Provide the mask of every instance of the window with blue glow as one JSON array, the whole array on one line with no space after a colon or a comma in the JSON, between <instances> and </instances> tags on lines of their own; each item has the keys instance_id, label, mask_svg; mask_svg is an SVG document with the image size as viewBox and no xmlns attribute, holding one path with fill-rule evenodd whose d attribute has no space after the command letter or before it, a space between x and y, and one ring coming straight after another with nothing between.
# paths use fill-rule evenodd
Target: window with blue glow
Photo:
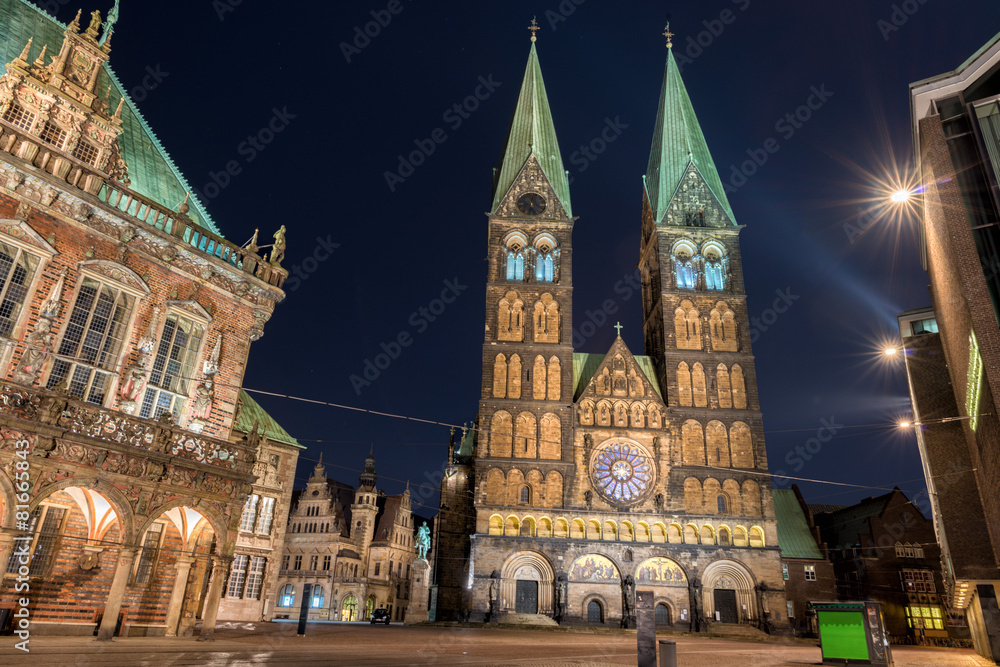
<instances>
[{"instance_id":1,"label":"window with blue glow","mask_svg":"<svg viewBox=\"0 0 1000 667\"><path fill-rule=\"evenodd\" d=\"M540 253L536 262L536 280L539 282L554 282L554 258L551 252L544 254Z\"/></svg>"},{"instance_id":2,"label":"window with blue glow","mask_svg":"<svg viewBox=\"0 0 1000 667\"><path fill-rule=\"evenodd\" d=\"M508 280L524 280L524 258L522 253L514 250L509 250L507 256L506 275Z\"/></svg>"},{"instance_id":3,"label":"window with blue glow","mask_svg":"<svg viewBox=\"0 0 1000 667\"><path fill-rule=\"evenodd\" d=\"M278 606L283 607L291 607L294 605L295 593L295 587L291 584L287 584L281 588L278 598Z\"/></svg>"},{"instance_id":4,"label":"window with blue glow","mask_svg":"<svg viewBox=\"0 0 1000 667\"><path fill-rule=\"evenodd\" d=\"M325 598L325 591L323 585L314 585L312 589L312 597L311 606L314 608L321 608L324 606Z\"/></svg>"}]
</instances>

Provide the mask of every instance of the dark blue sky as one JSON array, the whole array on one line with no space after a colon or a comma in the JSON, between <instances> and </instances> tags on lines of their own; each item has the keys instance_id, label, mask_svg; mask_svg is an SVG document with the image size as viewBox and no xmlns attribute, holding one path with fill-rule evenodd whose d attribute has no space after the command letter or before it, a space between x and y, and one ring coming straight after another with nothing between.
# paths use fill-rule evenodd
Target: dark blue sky
<instances>
[{"instance_id":1,"label":"dark blue sky","mask_svg":"<svg viewBox=\"0 0 1000 667\"><path fill-rule=\"evenodd\" d=\"M908 83L955 69L1000 29L1000 5L984 0L845 0L804 3L787 0L712 0L696 3L573 1L478 3L444 1L251 3L229 0L140 3L125 0L113 42L112 65L193 187L211 197L207 205L227 238L242 244L259 225L263 239L284 223L288 229L287 267L303 270L252 351L244 386L449 423L473 420L479 399L484 308L486 218L493 170L501 151L529 48L527 24L538 15L540 60L579 220L575 229L575 327L607 299L617 300L624 338L635 353L643 353L640 300L616 284L633 271L638 258L641 192L665 57L662 29L668 12L687 88L724 181L770 139L779 147L729 197L740 224L750 313L763 319L754 346L771 469L805 477L918 492L923 486L915 441L884 427L907 408L904 373L875 367L875 339L895 333L895 313L929 304L927 277L919 267L913 222L863 215L886 167L911 164ZM259 401L304 445L298 478L303 479L321 450L331 474L353 483L373 442L382 486L391 494L435 476L445 457L448 429L260 395ZM370 385L357 387L350 379L401 333L413 340ZM879 491L807 482L801 488L810 502L849 503ZM387 183L386 173L430 137L445 138L403 182ZM285 127L259 151L243 144L279 114ZM614 338L611 320L577 350L604 353ZM419 313L456 282L458 297L431 321ZM591 160L582 150L611 125L615 139ZM822 90L806 122L779 122ZM38 1L67 22L80 3ZM386 25L348 49L374 12ZM240 170L223 189L209 186L231 160ZM825 421L840 425L831 440L808 442ZM792 305L775 318L767 312L781 293ZM478 91L471 113L448 111Z\"/></svg>"}]
</instances>

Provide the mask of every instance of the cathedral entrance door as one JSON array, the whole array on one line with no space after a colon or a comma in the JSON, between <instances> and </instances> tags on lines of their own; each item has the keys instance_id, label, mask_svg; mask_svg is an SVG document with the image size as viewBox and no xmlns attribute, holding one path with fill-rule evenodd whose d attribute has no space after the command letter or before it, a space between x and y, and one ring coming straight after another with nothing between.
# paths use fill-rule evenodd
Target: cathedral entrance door
<instances>
[{"instance_id":1,"label":"cathedral entrance door","mask_svg":"<svg viewBox=\"0 0 1000 667\"><path fill-rule=\"evenodd\" d=\"M530 581L518 580L516 583L516 591L515 612L521 614L538 614L538 581Z\"/></svg>"},{"instance_id":2,"label":"cathedral entrance door","mask_svg":"<svg viewBox=\"0 0 1000 667\"><path fill-rule=\"evenodd\" d=\"M736 590L715 589L714 594L715 610L719 613L718 620L722 623L738 623L738 617L736 599Z\"/></svg>"}]
</instances>

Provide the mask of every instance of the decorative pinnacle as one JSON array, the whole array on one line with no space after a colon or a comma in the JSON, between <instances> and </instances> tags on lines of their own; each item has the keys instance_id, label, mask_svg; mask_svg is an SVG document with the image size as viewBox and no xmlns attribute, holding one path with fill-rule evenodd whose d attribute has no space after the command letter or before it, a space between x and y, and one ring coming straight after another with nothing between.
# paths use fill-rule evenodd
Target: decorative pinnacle
<instances>
[{"instance_id":1,"label":"decorative pinnacle","mask_svg":"<svg viewBox=\"0 0 1000 667\"><path fill-rule=\"evenodd\" d=\"M666 26L665 31L663 34L667 39L667 43L666 45L669 50L673 47L672 39L675 34L670 31L669 21Z\"/></svg>"},{"instance_id":2,"label":"decorative pinnacle","mask_svg":"<svg viewBox=\"0 0 1000 667\"><path fill-rule=\"evenodd\" d=\"M613 328L617 329L618 335L620 338L620 332L622 331L620 330L624 328L619 321Z\"/></svg>"},{"instance_id":3,"label":"decorative pinnacle","mask_svg":"<svg viewBox=\"0 0 1000 667\"><path fill-rule=\"evenodd\" d=\"M190 198L190 193L187 191L184 201L179 205L178 209L179 213L183 214L189 212L190 208L188 203Z\"/></svg>"},{"instance_id":4,"label":"decorative pinnacle","mask_svg":"<svg viewBox=\"0 0 1000 667\"><path fill-rule=\"evenodd\" d=\"M33 38L29 38L28 42L19 56L19 60L26 62L29 56L30 48L32 44Z\"/></svg>"},{"instance_id":5,"label":"decorative pinnacle","mask_svg":"<svg viewBox=\"0 0 1000 667\"><path fill-rule=\"evenodd\" d=\"M67 31L68 30L75 33L79 33L81 14L82 16L82 9L78 9L78 11L75 17L67 27Z\"/></svg>"},{"instance_id":6,"label":"decorative pinnacle","mask_svg":"<svg viewBox=\"0 0 1000 667\"><path fill-rule=\"evenodd\" d=\"M47 45L42 44L44 45L39 55L32 65L39 68L44 67L44 60L47 49Z\"/></svg>"},{"instance_id":7,"label":"decorative pinnacle","mask_svg":"<svg viewBox=\"0 0 1000 667\"><path fill-rule=\"evenodd\" d=\"M527 29L532 32L531 41L533 43L537 41L536 33L540 28L537 23L536 17L533 17L531 24Z\"/></svg>"}]
</instances>

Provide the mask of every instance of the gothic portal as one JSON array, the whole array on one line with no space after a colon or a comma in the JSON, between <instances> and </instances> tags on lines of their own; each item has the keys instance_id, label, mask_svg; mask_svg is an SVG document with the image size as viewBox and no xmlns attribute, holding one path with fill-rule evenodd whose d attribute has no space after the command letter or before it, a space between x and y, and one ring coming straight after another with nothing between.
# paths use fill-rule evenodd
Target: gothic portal
<instances>
[{"instance_id":1,"label":"gothic portal","mask_svg":"<svg viewBox=\"0 0 1000 667\"><path fill-rule=\"evenodd\" d=\"M657 623L699 630L711 623L750 623L765 629L787 626L775 517L767 468L742 270L737 223L672 53L668 52L648 166L643 180L642 239L639 253L646 356L635 356L620 336L603 353L579 353L572 348L573 228L576 219L533 39L520 94L495 179L488 223L489 265L481 397L477 424L451 452L443 490L436 558L437 618L497 619L509 614L539 614L564 623L632 625L636 589L654 591Z\"/></svg>"}]
</instances>

